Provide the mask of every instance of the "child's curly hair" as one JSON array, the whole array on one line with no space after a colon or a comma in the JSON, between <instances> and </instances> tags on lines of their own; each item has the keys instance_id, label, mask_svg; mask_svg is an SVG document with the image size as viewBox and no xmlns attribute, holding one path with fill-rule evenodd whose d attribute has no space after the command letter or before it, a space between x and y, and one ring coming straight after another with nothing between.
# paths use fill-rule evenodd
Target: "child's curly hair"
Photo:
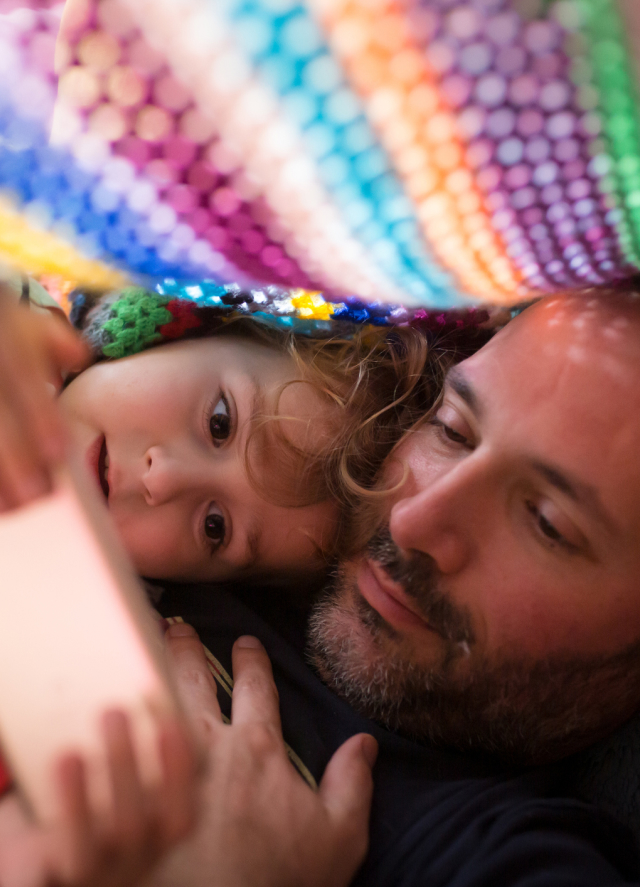
<instances>
[{"instance_id":1,"label":"child's curly hair","mask_svg":"<svg viewBox=\"0 0 640 887\"><path fill-rule=\"evenodd\" d=\"M323 338L294 332L283 326L237 311L233 304L223 311L183 300L171 300L137 287L118 293L74 293L71 319L93 347L95 361L119 358L177 340L207 337L238 337L290 356L298 367L299 377L282 385L274 400L254 417L246 439L245 466L250 481L262 497L289 507L302 507L330 500L338 503L340 514L337 531L331 543L322 546L326 563L351 551L353 536L350 517L368 496L376 496L375 482L383 462L407 430L428 413L438 396L446 358L442 349L431 351L425 333L409 328L358 327L336 324L337 335ZM329 408L317 416L304 419L288 416L280 411L282 396L290 386L308 385ZM304 423L303 433L290 436L291 422Z\"/></svg>"},{"instance_id":2,"label":"child's curly hair","mask_svg":"<svg viewBox=\"0 0 640 887\"><path fill-rule=\"evenodd\" d=\"M284 384L279 391L274 410L257 416L249 432L245 457L246 470L255 488L265 497L291 507L315 504L331 498L339 504L341 515L335 545L323 554L329 559L347 554L351 547L350 517L367 496L374 495L377 476L384 461L405 433L430 410L439 393L442 373L440 354L431 359L429 346L424 335L413 329L361 329L349 338L314 339L259 326L251 330L252 320L240 319L226 327L223 334L249 336L290 355L299 367L299 378ZM279 411L279 404L284 391L294 385L308 385L331 408L316 419L294 419ZM286 432L289 421L305 422L304 444L294 443Z\"/></svg>"}]
</instances>

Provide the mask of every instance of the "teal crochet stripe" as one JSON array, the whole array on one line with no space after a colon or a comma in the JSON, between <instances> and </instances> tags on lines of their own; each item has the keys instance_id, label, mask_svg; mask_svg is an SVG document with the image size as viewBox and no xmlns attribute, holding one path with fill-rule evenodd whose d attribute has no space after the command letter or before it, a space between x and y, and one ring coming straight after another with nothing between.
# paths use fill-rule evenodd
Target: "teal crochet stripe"
<instances>
[{"instance_id":1,"label":"teal crochet stripe","mask_svg":"<svg viewBox=\"0 0 640 887\"><path fill-rule=\"evenodd\" d=\"M284 14L273 11L269 5L255 0L232 0L228 10L235 37L264 79L281 96L283 108L298 124L325 186L339 205L349 209L344 218L354 234L369 250L373 261L417 299L434 299L444 306L460 300L452 276L441 268L427 247L414 214L414 209L368 121L360 100L350 88L324 40L324 35L304 5L289 6ZM353 206L361 208L361 219L353 215Z\"/></svg>"}]
</instances>

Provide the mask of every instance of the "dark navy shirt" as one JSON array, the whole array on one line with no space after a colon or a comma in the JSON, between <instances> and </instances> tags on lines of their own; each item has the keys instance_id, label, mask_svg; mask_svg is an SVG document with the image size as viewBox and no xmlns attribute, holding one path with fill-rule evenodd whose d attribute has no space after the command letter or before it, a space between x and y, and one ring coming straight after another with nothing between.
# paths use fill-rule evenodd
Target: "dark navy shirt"
<instances>
[{"instance_id":1,"label":"dark navy shirt","mask_svg":"<svg viewBox=\"0 0 640 887\"><path fill-rule=\"evenodd\" d=\"M351 734L371 732L381 745L374 773L375 789L371 817L369 854L354 884L372 886L418 887L602 887L637 882L639 867L635 844L631 833L604 812L563 795L562 765L511 772L489 759L435 749L400 738L359 715L320 681L304 660L304 612L271 590L229 592L212 586L176 586L165 590L158 607L165 617L180 617L194 626L211 655L212 670L218 672L220 705L228 712L232 644L242 634L253 634L262 641L271 659L280 696L283 730L294 762L309 781L319 781L330 756Z\"/></svg>"}]
</instances>

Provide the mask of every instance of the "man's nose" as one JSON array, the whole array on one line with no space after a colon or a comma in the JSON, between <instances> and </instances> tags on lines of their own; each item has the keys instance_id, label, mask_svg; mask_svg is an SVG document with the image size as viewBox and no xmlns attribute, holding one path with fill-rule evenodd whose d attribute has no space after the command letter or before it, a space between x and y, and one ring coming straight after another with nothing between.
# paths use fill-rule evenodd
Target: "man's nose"
<instances>
[{"instance_id":1,"label":"man's nose","mask_svg":"<svg viewBox=\"0 0 640 887\"><path fill-rule=\"evenodd\" d=\"M402 496L392 507L389 525L392 538L401 549L419 551L430 556L441 573L451 575L463 570L470 562L478 543L478 526L473 517L478 497L482 495L478 469L470 456L439 476L424 480L410 471L402 490Z\"/></svg>"},{"instance_id":2,"label":"man's nose","mask_svg":"<svg viewBox=\"0 0 640 887\"><path fill-rule=\"evenodd\" d=\"M146 464L142 478L143 494L148 505L159 506L196 489L202 490L212 483L211 460L206 460L196 452L177 451L161 446L152 446L145 453Z\"/></svg>"}]
</instances>

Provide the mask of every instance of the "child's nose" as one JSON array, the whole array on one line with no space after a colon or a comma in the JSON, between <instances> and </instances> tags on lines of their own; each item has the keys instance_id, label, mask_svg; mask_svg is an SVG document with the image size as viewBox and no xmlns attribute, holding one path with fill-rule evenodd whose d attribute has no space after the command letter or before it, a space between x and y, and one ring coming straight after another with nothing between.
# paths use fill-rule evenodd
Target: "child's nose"
<instances>
[{"instance_id":1,"label":"child's nose","mask_svg":"<svg viewBox=\"0 0 640 887\"><path fill-rule=\"evenodd\" d=\"M142 478L143 494L148 505L158 506L197 489L204 489L211 484L212 476L211 465L196 453L176 452L160 446L153 446L148 449L145 455L146 464Z\"/></svg>"}]
</instances>

